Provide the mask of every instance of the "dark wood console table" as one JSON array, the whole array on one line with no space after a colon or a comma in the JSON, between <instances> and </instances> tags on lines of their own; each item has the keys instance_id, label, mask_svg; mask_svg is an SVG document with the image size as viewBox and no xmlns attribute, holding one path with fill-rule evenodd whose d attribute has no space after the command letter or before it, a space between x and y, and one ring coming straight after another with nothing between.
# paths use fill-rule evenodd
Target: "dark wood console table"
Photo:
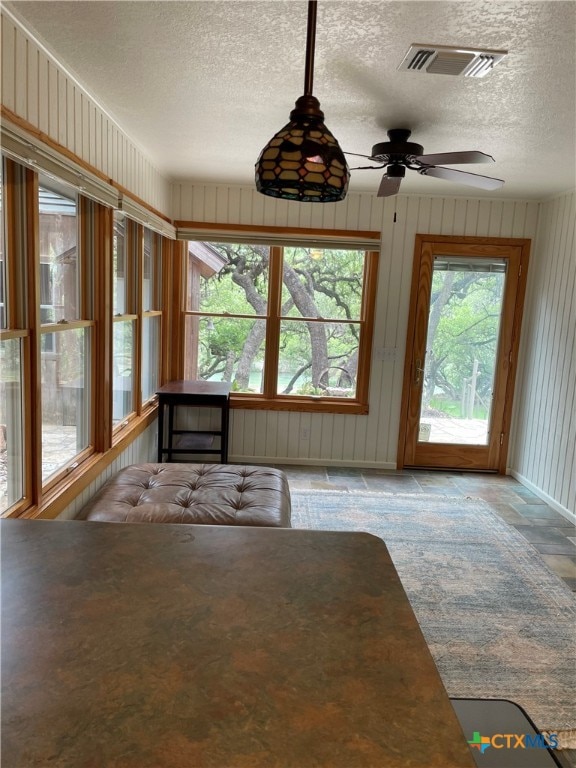
<instances>
[{"instance_id":1,"label":"dark wood console table","mask_svg":"<svg viewBox=\"0 0 576 768\"><path fill-rule=\"evenodd\" d=\"M174 454L218 454L220 463L227 463L228 459L229 398L230 382L193 381L182 380L167 383L156 392L159 400L158 419L158 462L163 462L166 453L170 463ZM178 406L219 408L221 412L221 426L219 430L204 430L174 429L174 410ZM166 447L164 443L164 407L168 406L168 430ZM217 449L213 447L214 436L220 436L220 445Z\"/></svg>"},{"instance_id":2,"label":"dark wood console table","mask_svg":"<svg viewBox=\"0 0 576 768\"><path fill-rule=\"evenodd\" d=\"M274 768L473 768L475 762L384 542L370 534L227 526L119 524L80 521L6 520L0 521L2 553L2 765L13 768L242 768L258 766Z\"/></svg>"}]
</instances>

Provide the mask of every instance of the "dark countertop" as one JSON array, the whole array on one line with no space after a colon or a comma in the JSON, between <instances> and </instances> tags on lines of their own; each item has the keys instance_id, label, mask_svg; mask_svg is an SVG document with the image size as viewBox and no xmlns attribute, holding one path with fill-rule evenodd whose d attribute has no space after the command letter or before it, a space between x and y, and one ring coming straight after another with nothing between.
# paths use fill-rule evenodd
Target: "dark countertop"
<instances>
[{"instance_id":1,"label":"dark countertop","mask_svg":"<svg viewBox=\"0 0 576 768\"><path fill-rule=\"evenodd\" d=\"M73 521L7 520L1 522L3 583L2 590L2 764L9 768L200 768L470 768L474 761L383 541L367 534L212 526L114 524Z\"/></svg>"}]
</instances>

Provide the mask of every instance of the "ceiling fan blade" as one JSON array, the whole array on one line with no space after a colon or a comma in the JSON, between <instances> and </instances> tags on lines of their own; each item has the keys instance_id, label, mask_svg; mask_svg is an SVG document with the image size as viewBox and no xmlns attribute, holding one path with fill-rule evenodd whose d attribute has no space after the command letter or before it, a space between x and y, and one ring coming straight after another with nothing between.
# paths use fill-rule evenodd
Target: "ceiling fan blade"
<instances>
[{"instance_id":1,"label":"ceiling fan blade","mask_svg":"<svg viewBox=\"0 0 576 768\"><path fill-rule=\"evenodd\" d=\"M381 182L377 193L377 197L382 197L391 196L398 193L402 179L402 177L391 177L384 175Z\"/></svg>"},{"instance_id":2,"label":"ceiling fan blade","mask_svg":"<svg viewBox=\"0 0 576 768\"><path fill-rule=\"evenodd\" d=\"M345 155L350 155L367 159L372 160L375 162L379 162L371 156L363 154L356 153L350 152L344 152Z\"/></svg>"},{"instance_id":3,"label":"ceiling fan blade","mask_svg":"<svg viewBox=\"0 0 576 768\"><path fill-rule=\"evenodd\" d=\"M388 163L372 166L353 166L348 169L350 170L374 170L381 169L387 167Z\"/></svg>"},{"instance_id":4,"label":"ceiling fan blade","mask_svg":"<svg viewBox=\"0 0 576 768\"><path fill-rule=\"evenodd\" d=\"M423 175L430 176L488 190L493 190L502 186L505 182L499 179L443 167L428 167L418 172Z\"/></svg>"},{"instance_id":5,"label":"ceiling fan blade","mask_svg":"<svg viewBox=\"0 0 576 768\"><path fill-rule=\"evenodd\" d=\"M494 158L488 154L478 151L464 151L458 152L432 154L428 154L417 157L416 159L421 162L429 165L433 165L479 163L489 163L494 162Z\"/></svg>"}]
</instances>

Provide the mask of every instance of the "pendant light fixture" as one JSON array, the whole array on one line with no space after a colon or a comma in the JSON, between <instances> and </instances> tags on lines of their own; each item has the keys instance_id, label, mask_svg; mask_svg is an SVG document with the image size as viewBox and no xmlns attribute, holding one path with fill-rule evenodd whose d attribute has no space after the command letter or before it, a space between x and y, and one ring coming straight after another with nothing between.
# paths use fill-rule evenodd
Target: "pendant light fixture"
<instances>
[{"instance_id":1,"label":"pendant light fixture","mask_svg":"<svg viewBox=\"0 0 576 768\"><path fill-rule=\"evenodd\" d=\"M320 102L312 95L316 26L317 0L309 0L304 89L304 95L298 98L290 115L290 122L274 135L261 152L256 165L256 187L259 192L273 197L304 202L335 202L345 199L349 180L349 170L343 153L337 141L324 124L324 115L320 108Z\"/></svg>"}]
</instances>

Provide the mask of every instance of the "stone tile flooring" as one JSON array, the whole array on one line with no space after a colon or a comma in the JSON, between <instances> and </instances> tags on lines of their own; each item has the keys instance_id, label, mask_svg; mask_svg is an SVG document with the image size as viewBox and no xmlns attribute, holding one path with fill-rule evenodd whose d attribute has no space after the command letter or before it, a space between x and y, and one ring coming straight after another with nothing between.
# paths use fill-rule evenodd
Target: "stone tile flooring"
<instances>
[{"instance_id":1,"label":"stone tile flooring","mask_svg":"<svg viewBox=\"0 0 576 768\"><path fill-rule=\"evenodd\" d=\"M545 563L576 593L576 529L574 525L525 487L511 477L476 473L412 470L401 471L291 465L275 465L286 472L291 489L329 489L352 492L360 490L400 493L421 493L462 497L473 496L481 498L508 524L512 526L538 551Z\"/></svg>"}]
</instances>

